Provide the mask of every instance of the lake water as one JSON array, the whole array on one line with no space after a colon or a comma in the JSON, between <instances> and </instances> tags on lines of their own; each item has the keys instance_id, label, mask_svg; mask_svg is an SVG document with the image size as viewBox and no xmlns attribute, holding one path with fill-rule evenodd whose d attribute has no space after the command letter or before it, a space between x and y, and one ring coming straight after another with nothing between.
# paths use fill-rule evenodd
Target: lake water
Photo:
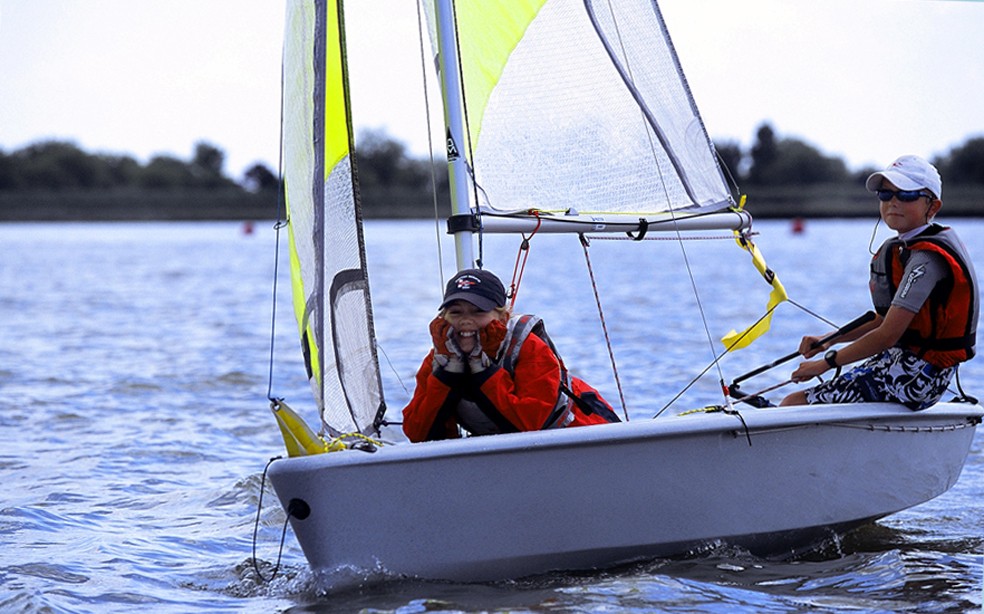
<instances>
[{"instance_id":1,"label":"lake water","mask_svg":"<svg viewBox=\"0 0 984 614\"><path fill-rule=\"evenodd\" d=\"M281 260L277 331L270 335L276 235L271 224L258 224L253 235L230 223L124 223L116 224L0 224L0 612L148 612L497 611L640 611L730 612L863 611L957 612L981 610L984 566L984 429L979 429L963 474L955 488L935 500L869 525L804 557L774 561L725 547L678 559L653 561L598 573L556 574L527 580L475 585L401 582L337 595L325 595L288 530L279 576L261 583L250 565L261 475L268 460L284 451L267 403L268 389L314 422L295 337L285 260ZM727 330L745 327L764 312L768 288L731 240L621 242L593 240L589 252L631 419L646 419L659 411L711 363ZM794 350L800 335L829 329L806 310L840 324L869 309L865 278L873 221L809 221L803 234L792 234L784 221L757 222L758 244L796 303L779 307L771 332L747 349L728 356L665 410L671 413L720 402L718 379L728 380ZM369 222L367 235L386 398L393 420L409 397L413 374L428 346L426 327L442 294L434 222ZM574 237L536 235L516 309L542 314L567 363L612 399L618 399L582 249ZM261 512L256 551L267 576L277 559L284 516L268 490ZM483 243L486 266L509 279L517 255L518 239L497 237ZM979 266L984 271L984 220L954 220ZM961 369L963 387L974 396L984 396L984 362L979 358ZM764 388L788 378L790 364L747 381L745 390ZM383 492L371 492L374 504L399 505ZM444 241L445 276L452 272L450 246Z\"/></svg>"}]
</instances>

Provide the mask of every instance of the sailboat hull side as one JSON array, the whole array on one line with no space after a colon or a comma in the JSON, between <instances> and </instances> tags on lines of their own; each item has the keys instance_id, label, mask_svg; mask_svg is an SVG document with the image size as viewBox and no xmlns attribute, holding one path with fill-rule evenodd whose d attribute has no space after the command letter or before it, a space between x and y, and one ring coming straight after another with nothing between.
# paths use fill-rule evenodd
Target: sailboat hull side
<instances>
[{"instance_id":1,"label":"sailboat hull side","mask_svg":"<svg viewBox=\"0 0 984 614\"><path fill-rule=\"evenodd\" d=\"M276 461L269 475L285 510L292 499L304 500L311 510L306 519L291 518L292 527L312 568L325 571L358 569L433 579L477 581L520 577L554 570L600 568L642 558L682 554L707 544L723 541L763 553L791 551L830 535L927 501L949 489L958 479L982 413L980 406L943 404L919 413L889 403L743 411L748 434L737 417L721 413L664 418L620 424L385 447L374 453L351 451Z\"/></svg>"}]
</instances>

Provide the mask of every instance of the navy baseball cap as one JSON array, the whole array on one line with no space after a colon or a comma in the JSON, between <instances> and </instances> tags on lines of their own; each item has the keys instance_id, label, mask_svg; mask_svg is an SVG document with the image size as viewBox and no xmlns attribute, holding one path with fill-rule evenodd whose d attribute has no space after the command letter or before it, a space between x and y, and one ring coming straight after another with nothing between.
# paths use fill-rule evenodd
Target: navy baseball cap
<instances>
[{"instance_id":1,"label":"navy baseball cap","mask_svg":"<svg viewBox=\"0 0 984 614\"><path fill-rule=\"evenodd\" d=\"M447 284L443 302L439 309L443 309L456 300L464 300L474 305L483 311L490 311L496 308L505 306L506 296L504 286L497 276L488 271L479 269L463 269L451 278Z\"/></svg>"}]
</instances>

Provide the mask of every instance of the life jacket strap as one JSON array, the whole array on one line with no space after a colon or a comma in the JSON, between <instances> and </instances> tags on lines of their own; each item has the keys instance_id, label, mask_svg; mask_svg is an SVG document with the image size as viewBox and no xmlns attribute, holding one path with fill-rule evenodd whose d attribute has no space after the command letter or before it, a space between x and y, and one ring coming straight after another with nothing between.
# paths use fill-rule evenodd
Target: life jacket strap
<instances>
[{"instance_id":1,"label":"life jacket strap","mask_svg":"<svg viewBox=\"0 0 984 614\"><path fill-rule=\"evenodd\" d=\"M904 332L899 341L899 344L916 347L923 351L933 350L938 351L951 351L964 350L969 351L974 347L976 339L976 335L967 335L959 337L941 338L928 338L924 337L913 330L909 329Z\"/></svg>"},{"instance_id":2,"label":"life jacket strap","mask_svg":"<svg viewBox=\"0 0 984 614\"><path fill-rule=\"evenodd\" d=\"M612 423L621 422L617 414L593 392L586 392L581 395L578 395L562 382L560 389L584 414L589 415L595 414L599 415L608 422Z\"/></svg>"}]
</instances>

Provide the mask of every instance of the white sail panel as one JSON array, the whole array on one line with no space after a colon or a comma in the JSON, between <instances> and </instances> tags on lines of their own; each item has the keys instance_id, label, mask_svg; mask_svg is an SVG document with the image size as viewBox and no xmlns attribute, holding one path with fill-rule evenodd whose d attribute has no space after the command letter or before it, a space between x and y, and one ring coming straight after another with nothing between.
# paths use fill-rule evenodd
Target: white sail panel
<instances>
[{"instance_id":1,"label":"white sail panel","mask_svg":"<svg viewBox=\"0 0 984 614\"><path fill-rule=\"evenodd\" d=\"M376 422L384 410L373 326L368 280L366 271L362 224L354 189L350 156L346 155L332 170L325 181L324 195L323 258L324 282L321 298L321 308L324 312L323 332L324 398L323 418L332 434L357 431L367 434L378 430ZM328 125L327 130L338 129L338 125Z\"/></svg>"},{"instance_id":2,"label":"white sail panel","mask_svg":"<svg viewBox=\"0 0 984 614\"><path fill-rule=\"evenodd\" d=\"M503 211L531 208L550 210L574 209L582 213L656 213L670 211L697 213L728 208L733 202L657 8L651 0L586 1L582 0L547 0L514 46L486 103L482 89L470 85L488 80L488 72L476 58L488 55L488 50L462 44L462 68L469 121L480 119L480 125L468 125L475 142L472 160L481 205ZM470 15L494 8L480 0L459 0L457 13ZM459 19L460 40L481 39L466 28L482 28L482 18Z\"/></svg>"},{"instance_id":3,"label":"white sail panel","mask_svg":"<svg viewBox=\"0 0 984 614\"><path fill-rule=\"evenodd\" d=\"M342 60L341 16L337 2L312 2L292 1L288 6L284 56L284 178L290 233L292 282L294 305L309 375L325 428L332 435L349 432L369 433L378 429L376 422L384 410L373 329L358 192L351 161L352 135L346 78Z\"/></svg>"},{"instance_id":4,"label":"white sail panel","mask_svg":"<svg viewBox=\"0 0 984 614\"><path fill-rule=\"evenodd\" d=\"M293 2L287 6L283 59L283 82L284 112L282 120L283 140L284 191L289 217L289 230L292 290L295 315L304 347L308 376L316 393L319 408L323 405L321 394L318 337L312 324L321 318L316 312L318 306L315 297L319 286L317 246L315 232L315 179L319 174L314 145L315 89L314 48L316 16L313 3Z\"/></svg>"}]
</instances>

